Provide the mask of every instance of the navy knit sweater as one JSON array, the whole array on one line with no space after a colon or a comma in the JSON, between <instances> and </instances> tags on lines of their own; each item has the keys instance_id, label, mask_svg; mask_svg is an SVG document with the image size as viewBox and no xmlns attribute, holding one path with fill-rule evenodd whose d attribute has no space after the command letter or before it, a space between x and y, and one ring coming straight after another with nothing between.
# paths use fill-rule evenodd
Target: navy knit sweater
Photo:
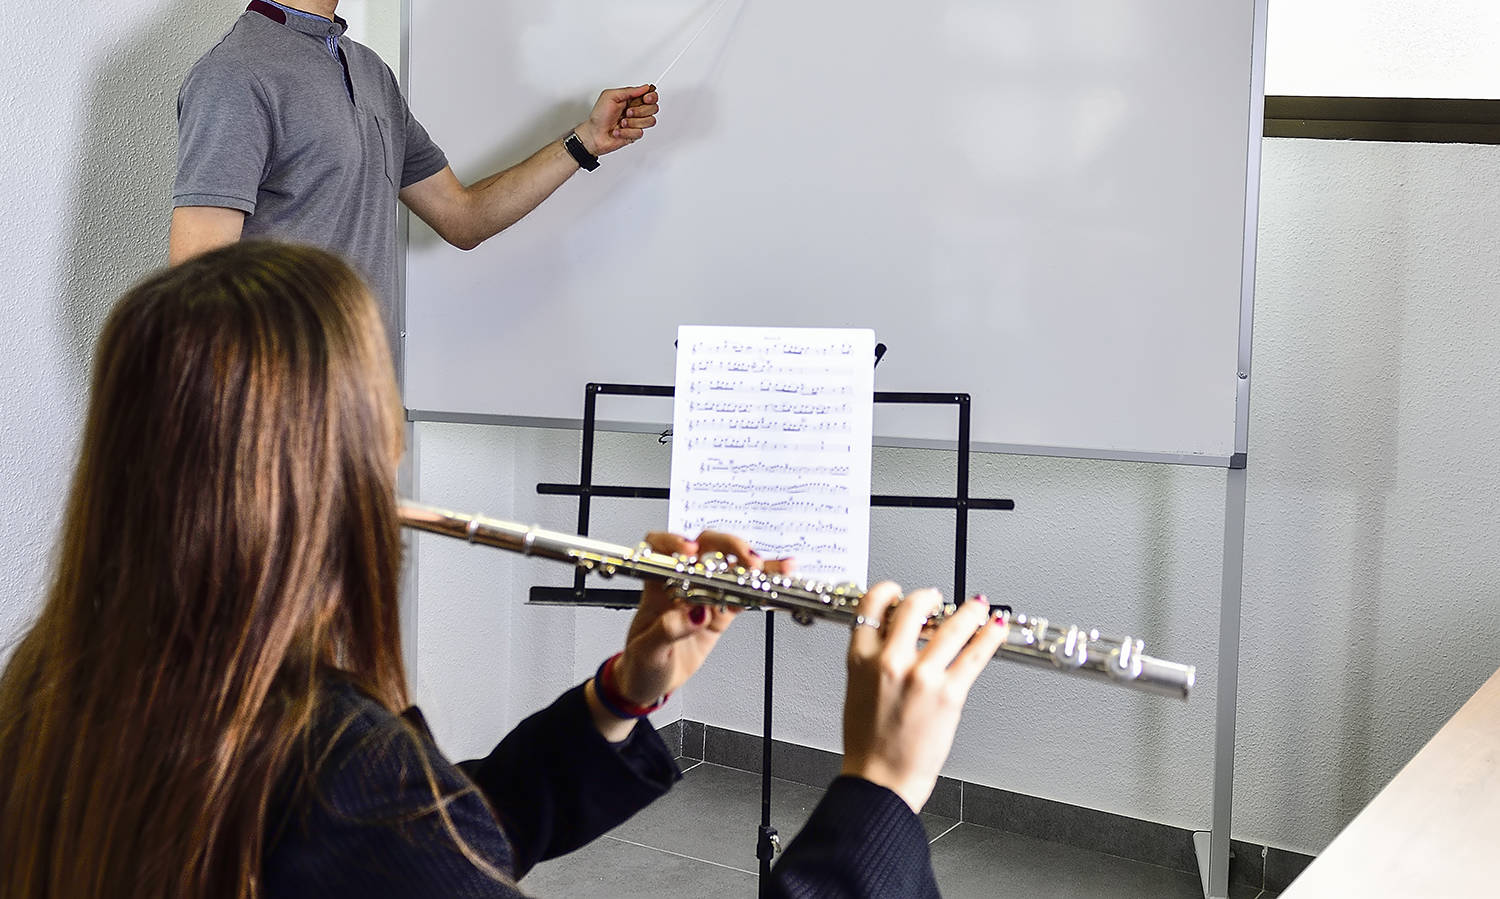
<instances>
[{"instance_id":1,"label":"navy knit sweater","mask_svg":"<svg viewBox=\"0 0 1500 899\"><path fill-rule=\"evenodd\" d=\"M485 758L455 765L443 758L415 707L398 718L350 685L333 682L312 729L311 758L298 758L269 816L263 883L267 899L336 899L340 897L515 897L524 895L515 884L538 862L571 851L620 824L682 777L668 750L650 725L638 725L624 743L610 744L594 729L581 685L520 724ZM836 778L804 829L789 846L773 871L776 895L788 897L896 897L914 899L937 896L925 834L919 820L894 793L861 779ZM450 825L467 846L460 848L451 836ZM434 803L434 784L445 801Z\"/></svg>"}]
</instances>

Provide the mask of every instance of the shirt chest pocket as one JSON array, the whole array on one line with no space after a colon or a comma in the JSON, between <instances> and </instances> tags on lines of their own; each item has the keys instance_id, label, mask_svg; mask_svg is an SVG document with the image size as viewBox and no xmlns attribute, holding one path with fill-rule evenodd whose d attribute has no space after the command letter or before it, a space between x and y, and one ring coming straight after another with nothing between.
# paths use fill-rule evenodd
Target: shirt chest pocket
<instances>
[{"instance_id":1,"label":"shirt chest pocket","mask_svg":"<svg viewBox=\"0 0 1500 899\"><path fill-rule=\"evenodd\" d=\"M386 180L392 188L399 188L401 172L401 149L397 144L397 139L394 127L389 119L383 116L367 112L361 111L360 115L362 126L365 130L365 143L371 164L379 166L382 170Z\"/></svg>"}]
</instances>

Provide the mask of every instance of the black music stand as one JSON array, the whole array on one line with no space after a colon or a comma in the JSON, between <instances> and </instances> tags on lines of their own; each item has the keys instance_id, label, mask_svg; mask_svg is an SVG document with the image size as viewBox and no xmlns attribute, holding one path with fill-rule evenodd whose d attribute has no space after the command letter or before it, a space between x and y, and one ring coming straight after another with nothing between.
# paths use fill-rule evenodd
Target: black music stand
<instances>
[{"instance_id":1,"label":"black music stand","mask_svg":"<svg viewBox=\"0 0 1500 899\"><path fill-rule=\"evenodd\" d=\"M873 401L878 404L952 405L957 407L957 482L954 496L871 495L871 507L954 509L956 514L953 598L963 597L965 586L969 510L1014 510L1014 500L973 498L969 494L970 454L970 396L966 394L921 392L876 392ZM669 499L668 488L594 485L593 480L594 443L597 431L597 399L601 395L671 398L675 392L673 386L588 383L585 389L580 475L578 484L538 483L538 494L578 496L579 504L577 534L587 536L592 498L624 498ZM756 850L760 865L760 895L767 896L771 862L780 847L779 834L771 824L772 716L774 654L774 616L768 608L765 617L765 641L762 755L762 811ZM532 586L528 600L530 604L629 609L638 605L638 590L587 587L585 572L577 570L572 588ZM662 435L665 444L669 431Z\"/></svg>"}]
</instances>

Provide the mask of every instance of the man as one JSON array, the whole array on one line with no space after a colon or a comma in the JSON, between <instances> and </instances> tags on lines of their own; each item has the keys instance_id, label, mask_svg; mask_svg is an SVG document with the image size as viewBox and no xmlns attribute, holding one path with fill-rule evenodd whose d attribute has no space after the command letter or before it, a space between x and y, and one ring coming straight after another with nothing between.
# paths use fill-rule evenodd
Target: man
<instances>
[{"instance_id":1,"label":"man","mask_svg":"<svg viewBox=\"0 0 1500 899\"><path fill-rule=\"evenodd\" d=\"M657 96L652 85L603 91L585 123L522 162L467 187L459 182L441 151L409 111L392 72L373 51L345 37L346 23L335 15L338 0L253 1L226 36L192 67L179 92L179 159L168 257L173 264L244 237L270 236L318 245L346 256L373 286L394 346L397 257L395 202L398 198L449 243L468 250L524 217L581 167L596 168L598 157L633 143L656 121Z\"/></svg>"}]
</instances>

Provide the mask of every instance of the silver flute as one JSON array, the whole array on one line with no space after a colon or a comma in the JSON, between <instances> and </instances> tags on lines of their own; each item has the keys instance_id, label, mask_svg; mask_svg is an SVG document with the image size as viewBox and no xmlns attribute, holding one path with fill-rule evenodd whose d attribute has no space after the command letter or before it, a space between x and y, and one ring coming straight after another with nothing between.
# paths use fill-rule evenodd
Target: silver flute
<instances>
[{"instance_id":1,"label":"silver flute","mask_svg":"<svg viewBox=\"0 0 1500 899\"><path fill-rule=\"evenodd\" d=\"M879 627L883 622L866 620L858 611L865 590L853 584L832 584L750 569L717 552L694 557L657 553L644 543L632 547L476 515L466 515L402 500L399 514L405 527L571 564L577 569L609 578L617 574L663 583L670 594L689 603L787 611L800 624L809 625L818 620ZM1145 655L1143 640L1131 637L1118 640L1100 636L1097 630L1054 625L1045 618L1008 612L1008 607L998 607L1005 635L996 657L1096 679L1146 692L1187 699L1195 680L1195 667ZM927 627L934 627L956 611L956 604L947 603L928 619Z\"/></svg>"}]
</instances>

